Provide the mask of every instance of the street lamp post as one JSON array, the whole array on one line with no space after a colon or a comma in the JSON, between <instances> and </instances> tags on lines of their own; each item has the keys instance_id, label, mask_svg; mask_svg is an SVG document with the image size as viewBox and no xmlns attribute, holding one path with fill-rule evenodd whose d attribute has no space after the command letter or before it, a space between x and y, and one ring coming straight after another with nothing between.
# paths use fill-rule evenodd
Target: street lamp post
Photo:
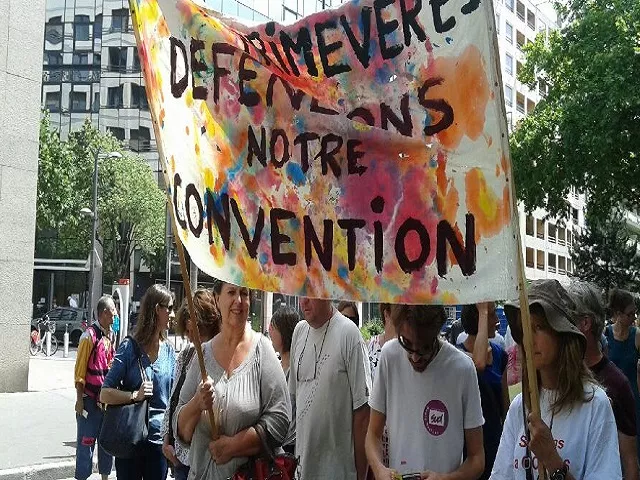
<instances>
[{"instance_id":1,"label":"street lamp post","mask_svg":"<svg viewBox=\"0 0 640 480\"><path fill-rule=\"evenodd\" d=\"M80 211L81 214L92 218L92 238L91 245L90 268L89 276L90 278L87 307L89 311L89 321L93 322L93 303L94 297L93 293L95 282L95 266L96 244L98 217L97 209L98 193L98 180L99 158L121 158L122 154L114 151L107 154L100 153L97 148L94 156L94 163L92 203L92 209L84 208Z\"/></svg>"}]
</instances>

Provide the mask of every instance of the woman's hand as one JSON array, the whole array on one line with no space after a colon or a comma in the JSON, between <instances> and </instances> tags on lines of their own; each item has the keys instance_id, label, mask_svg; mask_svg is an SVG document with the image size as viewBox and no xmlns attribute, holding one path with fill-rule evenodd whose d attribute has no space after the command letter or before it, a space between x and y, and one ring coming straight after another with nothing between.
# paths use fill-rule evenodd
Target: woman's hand
<instances>
[{"instance_id":1,"label":"woman's hand","mask_svg":"<svg viewBox=\"0 0 640 480\"><path fill-rule=\"evenodd\" d=\"M147 397L151 397L153 394L153 381L144 381L137 392L135 397L135 401L138 402L143 400Z\"/></svg>"},{"instance_id":2,"label":"woman's hand","mask_svg":"<svg viewBox=\"0 0 640 480\"><path fill-rule=\"evenodd\" d=\"M530 413L528 416L528 425L530 433L530 438L529 447L531 451L545 467L549 471L553 472L558 468L562 468L563 462L557 451L551 431L541 418L539 414Z\"/></svg>"},{"instance_id":3,"label":"woman's hand","mask_svg":"<svg viewBox=\"0 0 640 480\"><path fill-rule=\"evenodd\" d=\"M173 466L178 466L179 462L175 453L175 450L173 446L167 443L163 443L162 450L163 454L167 459Z\"/></svg>"},{"instance_id":4,"label":"woman's hand","mask_svg":"<svg viewBox=\"0 0 640 480\"><path fill-rule=\"evenodd\" d=\"M213 460L217 464L225 464L229 462L235 456L233 453L233 441L231 437L221 436L219 439L209 442L209 450Z\"/></svg>"},{"instance_id":5,"label":"woman's hand","mask_svg":"<svg viewBox=\"0 0 640 480\"><path fill-rule=\"evenodd\" d=\"M208 376L206 382L201 382L197 393L198 403L199 407L201 411L209 410L213 408L213 399L214 395L213 380Z\"/></svg>"}]
</instances>

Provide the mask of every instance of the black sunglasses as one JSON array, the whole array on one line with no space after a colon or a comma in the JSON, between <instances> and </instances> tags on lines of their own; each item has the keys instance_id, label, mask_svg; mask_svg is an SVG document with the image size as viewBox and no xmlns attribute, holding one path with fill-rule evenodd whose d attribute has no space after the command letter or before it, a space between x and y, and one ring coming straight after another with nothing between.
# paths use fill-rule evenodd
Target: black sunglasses
<instances>
[{"instance_id":1,"label":"black sunglasses","mask_svg":"<svg viewBox=\"0 0 640 480\"><path fill-rule=\"evenodd\" d=\"M402 348L409 353L417 355L421 357L424 357L431 354L435 351L437 342L438 340L436 336L433 343L429 349L421 350L413 349L411 343L407 341L405 337L401 335L398 335L397 339Z\"/></svg>"}]
</instances>

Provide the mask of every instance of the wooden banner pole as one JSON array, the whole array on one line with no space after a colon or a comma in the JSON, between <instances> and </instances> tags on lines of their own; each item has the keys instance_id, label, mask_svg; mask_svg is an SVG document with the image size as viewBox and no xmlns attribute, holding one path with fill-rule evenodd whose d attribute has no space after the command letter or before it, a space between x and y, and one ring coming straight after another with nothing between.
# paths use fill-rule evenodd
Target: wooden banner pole
<instances>
[{"instance_id":1,"label":"wooden banner pole","mask_svg":"<svg viewBox=\"0 0 640 480\"><path fill-rule=\"evenodd\" d=\"M166 188L167 203L170 214L172 228L179 258L184 289L185 298L187 299L189 312L192 328L191 332L194 338L192 338L197 355L201 374L202 381L205 382L208 376L206 370L198 325L196 319L190 282L190 278L187 271L184 250L179 231L176 224L175 215L172 199L171 191ZM132 22L137 45L142 43L139 30L140 28L136 5L136 0L129 0ZM213 409L207 409L212 436L214 440L219 438L217 417L214 414ZM158 152L163 164L163 173L166 186L170 185L166 167L168 163L163 151L162 142L158 141L157 146ZM157 112L154 111L153 102L149 102L151 106L150 111L156 139L161 138L158 126ZM148 72L144 63L142 66L145 79L145 89L149 82L148 75L153 73ZM146 91L148 98L153 98L153 92Z\"/></svg>"}]
</instances>

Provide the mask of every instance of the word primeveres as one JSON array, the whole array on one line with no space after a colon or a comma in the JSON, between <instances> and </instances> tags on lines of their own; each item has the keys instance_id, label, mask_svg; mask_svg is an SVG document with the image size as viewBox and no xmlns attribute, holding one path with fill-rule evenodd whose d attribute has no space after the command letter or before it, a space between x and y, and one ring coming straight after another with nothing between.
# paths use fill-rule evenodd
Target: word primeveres
<instances>
[{"instance_id":1,"label":"word primeveres","mask_svg":"<svg viewBox=\"0 0 640 480\"><path fill-rule=\"evenodd\" d=\"M234 84L239 84L238 103L250 108L264 103L268 107L274 107L274 96L286 94L294 111L300 111L306 97L310 97L307 108L310 112L329 116L340 115L340 111L320 105L319 100L300 89L294 88L285 78L264 68L257 70L250 68L248 60L252 59L248 53L240 51L238 63L225 66L220 63L221 55L234 57L239 50L232 44L216 42L206 45L203 39L190 38L189 56L185 45L180 39L172 36L170 40L170 86L173 97L179 98L183 95L191 81L193 99L207 100L209 93L209 85L205 82L196 83L196 75L210 75L213 89L213 103L218 104L220 100L221 80L230 75ZM450 104L444 99L427 98L429 89L443 83L443 78L437 76L426 79L418 88L416 97L419 104L425 111L425 118L419 121L419 125L424 125L423 132L425 136L432 136L446 129L454 123L454 111ZM403 136L412 137L414 123L411 113L409 92L397 95L400 100L400 115L396 113L391 106L383 102L379 106L380 129L388 130L390 124ZM376 117L370 108L359 106L346 113L346 117L351 120L356 120L373 127ZM259 92L250 87L252 81L258 82L265 81L267 86L264 100ZM205 48L210 48L212 55L212 65L203 62ZM184 67L184 74L179 80L177 77L179 55ZM266 71L269 78L258 78Z\"/></svg>"},{"instance_id":2,"label":"word primeveres","mask_svg":"<svg viewBox=\"0 0 640 480\"><path fill-rule=\"evenodd\" d=\"M286 28L276 31L276 22L269 22L246 35L233 30L243 44L246 53L261 57L266 66L272 66L289 75L300 76L300 66L304 64L308 74L313 77L320 77L320 68L326 78L354 70L353 66L345 62L344 41L338 40L328 43L327 34L334 30L333 37L347 40L360 65L365 69L369 67L371 58L378 55L387 60L398 56L405 48L410 46L414 37L423 44L429 39L420 18L431 19L436 34L441 34L452 30L457 23L452 9L448 7L444 20L442 9L450 0L430 0L431 16L422 13L423 4L422 0L373 0L373 6L364 5L357 9L349 9L357 14L349 17L343 13L340 17L325 19L312 25L302 25L295 33ZM477 10L481 0L470 0L460 8L460 13L467 15ZM402 38L404 42L394 43L396 37ZM319 62L314 54L315 49L318 53ZM372 30L376 37L372 40ZM343 60L338 63L335 59Z\"/></svg>"},{"instance_id":3,"label":"word primeveres","mask_svg":"<svg viewBox=\"0 0 640 480\"><path fill-rule=\"evenodd\" d=\"M195 238L200 238L206 227L210 246L215 243L215 230L221 238L226 252L231 249L231 219L234 218L249 256L253 259L257 258L267 215L264 208L259 207L252 234L244 219L237 201L226 193L218 195L208 190L202 195L193 183L188 183L183 191L181 177L177 172L174 176L173 202L178 224L184 230L188 229ZM285 221L300 221L294 212L281 208L271 208L268 214L270 225L270 242L273 265L296 265L299 261L296 251L303 250L305 264L310 268L314 252L325 271L331 271L333 266L334 222L329 219L322 220L323 230L321 241L317 229L309 215L303 215L302 222L304 248L296 248L292 251L283 251L284 245L293 243L292 238L285 233ZM464 243L447 220L440 220L436 229L436 259L438 275L445 276L448 269L448 245L463 274L468 277L476 272L475 216L467 213L465 238ZM409 217L398 228L394 242L395 259L402 271L409 274L423 268L431 252L431 238L425 225L418 219ZM356 254L357 230L367 227L364 219L345 218L337 220L338 228L345 231L347 244L348 271L354 271L356 264ZM373 247L375 268L380 274L384 263L384 231L382 222L374 221ZM414 258L409 258L406 241L411 232L419 237L420 253ZM370 202L371 210L378 215L383 212L385 204L383 197L376 197ZM187 218L180 215L178 198L183 199ZM190 213L193 205L196 209L195 221Z\"/></svg>"}]
</instances>

